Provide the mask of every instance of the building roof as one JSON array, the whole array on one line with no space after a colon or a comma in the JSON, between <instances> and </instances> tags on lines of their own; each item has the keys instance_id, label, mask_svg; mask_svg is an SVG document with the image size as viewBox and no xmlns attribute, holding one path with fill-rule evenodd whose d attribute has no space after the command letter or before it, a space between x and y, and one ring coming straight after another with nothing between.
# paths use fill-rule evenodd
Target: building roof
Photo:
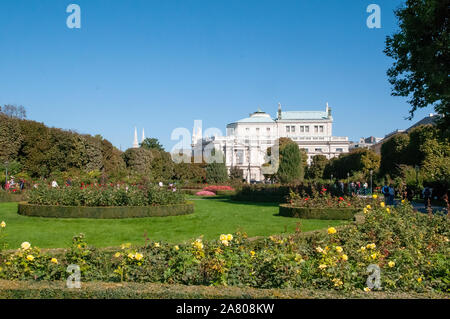
<instances>
[{"instance_id":1,"label":"building roof","mask_svg":"<svg viewBox=\"0 0 450 319\"><path fill-rule=\"evenodd\" d=\"M281 120L321 120L328 119L328 115L327 112L321 111L282 111L281 114Z\"/></svg>"},{"instance_id":2,"label":"building roof","mask_svg":"<svg viewBox=\"0 0 450 319\"><path fill-rule=\"evenodd\" d=\"M262 111L258 108L258 110L250 115L250 117L245 118L238 121L236 122L239 123L273 123L274 121L269 114L266 113Z\"/></svg>"}]
</instances>

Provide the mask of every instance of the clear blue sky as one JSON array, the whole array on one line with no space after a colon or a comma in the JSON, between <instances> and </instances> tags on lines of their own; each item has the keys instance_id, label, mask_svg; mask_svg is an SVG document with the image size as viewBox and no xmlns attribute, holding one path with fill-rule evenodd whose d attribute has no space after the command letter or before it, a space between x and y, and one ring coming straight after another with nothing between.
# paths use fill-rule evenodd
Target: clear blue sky
<instances>
[{"instance_id":1,"label":"clear blue sky","mask_svg":"<svg viewBox=\"0 0 450 319\"><path fill-rule=\"evenodd\" d=\"M245 117L259 107L275 116L278 101L287 110L323 110L327 101L333 109L335 136L349 136L352 140L372 135L381 137L392 130L406 128L433 110L429 109L419 111L413 122L404 120L410 110L405 98L391 97L386 72L392 61L382 53L385 37L397 29L393 11L400 4L401 0L295 0L183 0L179 1L123 0L0 0L0 104L22 104L28 109L28 118L56 127L75 130L81 133L100 134L122 149L131 147L134 127L145 128L147 136L156 137L169 149L176 143L169 138L175 127L187 127L191 132L194 119L203 119L203 128L218 127L225 133L226 124ZM66 25L66 8L71 2L81 6L82 29L69 29ZM372 3L381 5L382 29L368 29L366 7Z\"/></svg>"}]
</instances>

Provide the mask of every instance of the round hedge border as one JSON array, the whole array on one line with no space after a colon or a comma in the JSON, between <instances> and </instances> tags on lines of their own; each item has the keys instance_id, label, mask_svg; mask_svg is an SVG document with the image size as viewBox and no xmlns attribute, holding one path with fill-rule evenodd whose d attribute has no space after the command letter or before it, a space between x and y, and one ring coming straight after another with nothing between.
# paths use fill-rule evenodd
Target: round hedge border
<instances>
[{"instance_id":1,"label":"round hedge border","mask_svg":"<svg viewBox=\"0 0 450 319\"><path fill-rule=\"evenodd\" d=\"M38 205L31 204L24 202L18 203L18 214L27 216L38 217L63 218L83 218L106 219L135 218L176 216L190 214L194 213L194 202L187 202L183 204L164 205L156 206L126 206L104 207L70 206L60 206Z\"/></svg>"},{"instance_id":2,"label":"round hedge border","mask_svg":"<svg viewBox=\"0 0 450 319\"><path fill-rule=\"evenodd\" d=\"M281 216L308 219L338 220L353 220L355 216L361 209L347 208L313 208L295 207L288 204L279 204L279 215Z\"/></svg>"}]
</instances>

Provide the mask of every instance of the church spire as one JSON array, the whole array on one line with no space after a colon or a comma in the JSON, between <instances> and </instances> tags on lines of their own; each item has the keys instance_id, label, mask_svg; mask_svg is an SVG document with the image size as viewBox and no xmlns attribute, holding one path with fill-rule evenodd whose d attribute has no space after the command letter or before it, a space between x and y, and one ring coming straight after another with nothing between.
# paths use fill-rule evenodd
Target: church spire
<instances>
[{"instance_id":1,"label":"church spire","mask_svg":"<svg viewBox=\"0 0 450 319\"><path fill-rule=\"evenodd\" d=\"M134 139L133 144L133 148L139 148L137 133L137 129L135 126Z\"/></svg>"},{"instance_id":2,"label":"church spire","mask_svg":"<svg viewBox=\"0 0 450 319\"><path fill-rule=\"evenodd\" d=\"M281 118L282 109L281 108L281 103L278 103L278 120L282 119Z\"/></svg>"},{"instance_id":3,"label":"church spire","mask_svg":"<svg viewBox=\"0 0 450 319\"><path fill-rule=\"evenodd\" d=\"M143 143L145 139L145 131L143 127L142 134L142 138L141 143Z\"/></svg>"}]
</instances>

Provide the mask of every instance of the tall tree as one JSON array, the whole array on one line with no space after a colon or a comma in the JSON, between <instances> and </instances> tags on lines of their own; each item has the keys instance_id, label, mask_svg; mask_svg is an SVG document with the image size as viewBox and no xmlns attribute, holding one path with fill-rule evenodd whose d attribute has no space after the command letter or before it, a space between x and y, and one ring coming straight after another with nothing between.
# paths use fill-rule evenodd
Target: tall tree
<instances>
[{"instance_id":1,"label":"tall tree","mask_svg":"<svg viewBox=\"0 0 450 319\"><path fill-rule=\"evenodd\" d=\"M323 178L325 168L329 161L324 155L316 155L312 157L312 162L308 169L308 173L307 177L313 179Z\"/></svg>"},{"instance_id":2,"label":"tall tree","mask_svg":"<svg viewBox=\"0 0 450 319\"><path fill-rule=\"evenodd\" d=\"M145 138L140 145L141 147L149 150L151 149L155 149L159 151L164 151L164 147L159 143L158 139L154 138Z\"/></svg>"},{"instance_id":3,"label":"tall tree","mask_svg":"<svg viewBox=\"0 0 450 319\"><path fill-rule=\"evenodd\" d=\"M450 0L407 0L404 6L395 11L400 27L399 32L387 37L386 42L385 54L395 60L394 65L386 72L393 87L392 95L397 96L410 97L409 103L411 104L410 119L414 116L414 112L418 109L433 105L436 112L444 116L441 120L441 126L448 131L450 127L450 37L449 23L450 13Z\"/></svg>"},{"instance_id":4,"label":"tall tree","mask_svg":"<svg viewBox=\"0 0 450 319\"><path fill-rule=\"evenodd\" d=\"M289 183L294 181L303 179L304 172L303 169L301 156L299 146L294 142L292 143L287 143L281 147L280 145L279 156L280 159L279 164L279 168L277 174L277 176L282 183Z\"/></svg>"}]
</instances>

